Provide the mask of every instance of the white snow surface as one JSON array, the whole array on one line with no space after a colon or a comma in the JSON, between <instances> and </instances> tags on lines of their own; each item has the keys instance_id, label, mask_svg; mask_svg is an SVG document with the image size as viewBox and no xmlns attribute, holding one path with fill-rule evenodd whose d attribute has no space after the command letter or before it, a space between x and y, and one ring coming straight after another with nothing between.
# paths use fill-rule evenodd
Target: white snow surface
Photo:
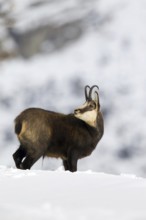
<instances>
[{"instance_id":1,"label":"white snow surface","mask_svg":"<svg viewBox=\"0 0 146 220\"><path fill-rule=\"evenodd\" d=\"M90 10L94 9L101 15L109 17L109 21L99 27L96 22L86 30L85 34L78 40L64 49L49 55L38 55L28 60L23 60L21 58L0 62L0 96L1 100L0 113L1 118L0 125L0 220L7 220L69 220L146 220L146 179L137 176L146 176L146 125L145 121L146 115L145 91L146 85L146 30L145 26L146 10L146 0L95 0L86 5ZM90 157L79 161L78 166L79 171L74 173L66 172L60 167L61 161L45 159L42 167L41 160L33 166L31 170L16 170L12 156L18 146L18 142L13 132L13 121L17 114L25 108L34 106L67 113L72 111L84 101L83 87L87 84L91 85L97 84L100 88L101 109L108 109L108 114L105 118L105 133L100 143ZM72 0L68 1L62 0L59 5L56 1L51 1L51 6L49 10L43 6L37 11L26 10L30 1L15 0L15 16L21 17L17 25L23 31L32 27L31 22L37 25L37 18L41 23L44 12L49 17L63 21L67 16L69 7L74 6L77 13L72 13L68 19L73 19L73 16L82 16L88 12L88 8L83 8L81 15L78 9L78 1L81 6L83 1ZM121 159L118 155L119 149L133 149L133 153L126 159ZM71 85L76 82L82 87L82 95L76 94ZM63 13L58 17L60 6ZM55 83L55 91L50 90ZM48 93L47 86L51 88ZM107 172L120 175L107 174ZM36 0L31 0L32 4ZM56 2L55 7L52 2Z\"/></svg>"},{"instance_id":2,"label":"white snow surface","mask_svg":"<svg viewBox=\"0 0 146 220\"><path fill-rule=\"evenodd\" d=\"M0 219L7 220L15 219L16 220L33 220L31 219L40 220L90 220L88 219L97 220L146 220L146 210L145 206L146 202L146 179L140 178L133 175L122 175L118 176L109 174L92 172L93 171L79 172L72 173L67 171L63 171L61 167L55 171L27 170L26 171L0 166Z\"/></svg>"}]
</instances>

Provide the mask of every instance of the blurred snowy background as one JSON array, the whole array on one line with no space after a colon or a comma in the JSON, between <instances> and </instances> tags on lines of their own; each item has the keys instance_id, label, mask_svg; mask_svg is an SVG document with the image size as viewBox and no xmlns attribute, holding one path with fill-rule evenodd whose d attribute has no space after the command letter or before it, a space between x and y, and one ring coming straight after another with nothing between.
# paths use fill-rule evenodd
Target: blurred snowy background
<instances>
[{"instance_id":1,"label":"blurred snowy background","mask_svg":"<svg viewBox=\"0 0 146 220\"><path fill-rule=\"evenodd\" d=\"M90 170L117 174L122 173L132 173L137 175L146 177L146 105L145 101L146 91L146 0L48 0L0 0L0 118L0 164L14 167L14 163L12 159L12 154L18 146L18 142L13 130L13 120L24 108L31 107L39 107L65 113L70 113L75 108L84 102L84 86L87 84L91 85L96 84L100 87L100 97L102 110L105 121L105 132L104 137L90 157L80 160L78 166L80 170ZM42 164L42 159L34 165L33 169L49 169L53 170L61 165L61 160L46 158Z\"/></svg>"}]
</instances>

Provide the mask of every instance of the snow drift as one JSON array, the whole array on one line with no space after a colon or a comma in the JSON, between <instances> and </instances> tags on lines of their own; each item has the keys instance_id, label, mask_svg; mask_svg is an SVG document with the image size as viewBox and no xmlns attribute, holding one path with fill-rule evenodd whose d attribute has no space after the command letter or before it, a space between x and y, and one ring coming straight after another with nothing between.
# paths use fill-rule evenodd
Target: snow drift
<instances>
[{"instance_id":1,"label":"snow drift","mask_svg":"<svg viewBox=\"0 0 146 220\"><path fill-rule=\"evenodd\" d=\"M96 219L105 220L142 220L146 219L146 211L145 207L146 201L146 180L132 175L122 175L118 176L101 173L97 173L89 171L72 173L63 171L60 167L59 170L52 172L53 171L28 170L24 171L2 166L0 168L0 218L4 220L19 219L24 220L28 219L29 220L35 219L36 220L69 220L67 219L74 220L74 219L81 220L98 220Z\"/></svg>"}]
</instances>

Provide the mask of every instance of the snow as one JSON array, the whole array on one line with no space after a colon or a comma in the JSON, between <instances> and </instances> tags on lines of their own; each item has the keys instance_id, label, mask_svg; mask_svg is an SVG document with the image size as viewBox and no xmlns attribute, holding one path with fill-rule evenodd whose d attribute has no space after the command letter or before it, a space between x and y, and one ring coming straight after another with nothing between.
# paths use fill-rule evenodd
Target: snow
<instances>
[{"instance_id":1,"label":"snow","mask_svg":"<svg viewBox=\"0 0 146 220\"><path fill-rule=\"evenodd\" d=\"M90 171L73 173L64 171L60 167L57 171L26 170L26 171L0 166L0 218L4 220L16 219L28 219L43 220L47 219L56 220L68 220L66 219L75 220L73 219L82 220L87 220L91 219L94 220L98 219L103 220L142 220L146 219L146 211L145 207L146 201L146 179L140 178L133 175L121 175L119 176L102 173L98 173Z\"/></svg>"},{"instance_id":2,"label":"snow","mask_svg":"<svg viewBox=\"0 0 146 220\"><path fill-rule=\"evenodd\" d=\"M87 21L84 33L78 40L62 49L49 54L39 54L27 60L20 58L11 59L0 62L0 162L0 219L5 220L17 219L54 220L75 220L146 220L146 215L146 170L146 150L145 146L146 140L146 125L145 121L146 115L145 90L146 86L146 67L145 63L146 51L146 33L145 29L146 5L146 0L100 0L84 1L78 0L46 1L38 8L29 5L35 5L36 0L14 0L12 16L18 20L14 26L22 31L47 22L47 18L59 25L63 22L86 17ZM50 159L39 160L31 169L26 171L15 169L12 155L18 146L18 142L14 134L13 121L17 114L27 107L38 107L66 113L70 112L84 102L84 88L86 84L92 85L97 84L100 89L101 108L104 114L105 122L105 134L92 155L78 162L78 172L72 173L63 171L60 160ZM4 39L7 33L1 26L0 32ZM9 10L9 4L4 4L3 12ZM11 44L6 43L7 47L11 48Z\"/></svg>"}]
</instances>

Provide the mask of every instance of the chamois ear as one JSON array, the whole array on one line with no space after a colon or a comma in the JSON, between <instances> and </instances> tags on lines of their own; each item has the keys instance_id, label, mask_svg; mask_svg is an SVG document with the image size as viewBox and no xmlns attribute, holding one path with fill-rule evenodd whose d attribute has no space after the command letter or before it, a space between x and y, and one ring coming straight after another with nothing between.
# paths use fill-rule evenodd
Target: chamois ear
<instances>
[{"instance_id":1,"label":"chamois ear","mask_svg":"<svg viewBox=\"0 0 146 220\"><path fill-rule=\"evenodd\" d=\"M97 106L98 110L100 110L100 105L99 96L97 91L95 91L94 94L94 100Z\"/></svg>"}]
</instances>

